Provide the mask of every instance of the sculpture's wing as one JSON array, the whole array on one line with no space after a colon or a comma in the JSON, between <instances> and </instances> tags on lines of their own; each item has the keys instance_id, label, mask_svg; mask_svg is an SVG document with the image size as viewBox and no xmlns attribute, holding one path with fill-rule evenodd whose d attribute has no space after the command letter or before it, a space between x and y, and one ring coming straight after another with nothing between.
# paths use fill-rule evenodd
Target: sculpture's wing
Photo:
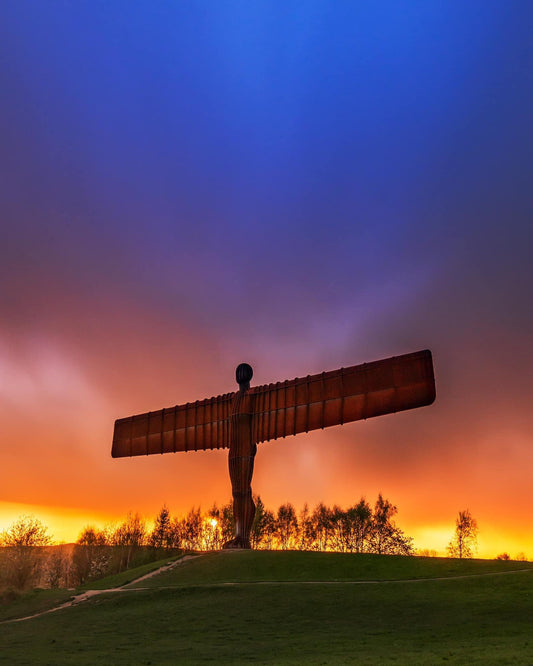
<instances>
[{"instance_id":1,"label":"sculpture's wing","mask_svg":"<svg viewBox=\"0 0 533 666\"><path fill-rule=\"evenodd\" d=\"M253 437L256 443L290 435L431 404L435 398L435 386L431 352L426 350L418 352L287 381L251 388L254 397Z\"/></svg>"},{"instance_id":2,"label":"sculpture's wing","mask_svg":"<svg viewBox=\"0 0 533 666\"><path fill-rule=\"evenodd\" d=\"M229 423L234 392L191 403L120 419L115 422L112 450L113 457L159 454L170 452L203 450L229 447Z\"/></svg>"}]
</instances>

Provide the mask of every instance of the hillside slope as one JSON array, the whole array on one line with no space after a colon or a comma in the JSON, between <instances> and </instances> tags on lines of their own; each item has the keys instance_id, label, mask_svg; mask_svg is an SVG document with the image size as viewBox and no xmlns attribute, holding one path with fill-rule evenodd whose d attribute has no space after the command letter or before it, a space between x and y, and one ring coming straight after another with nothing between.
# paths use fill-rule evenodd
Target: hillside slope
<instances>
[{"instance_id":1,"label":"hillside slope","mask_svg":"<svg viewBox=\"0 0 533 666\"><path fill-rule=\"evenodd\" d=\"M113 593L103 593L82 604L23 622L0 625L0 663L19 664L189 664L214 663L308 664L461 663L533 663L533 640L530 632L533 621L533 565L514 562L468 561L290 552L281 553L241 552L210 554L190 560L177 567Z\"/></svg>"}]
</instances>

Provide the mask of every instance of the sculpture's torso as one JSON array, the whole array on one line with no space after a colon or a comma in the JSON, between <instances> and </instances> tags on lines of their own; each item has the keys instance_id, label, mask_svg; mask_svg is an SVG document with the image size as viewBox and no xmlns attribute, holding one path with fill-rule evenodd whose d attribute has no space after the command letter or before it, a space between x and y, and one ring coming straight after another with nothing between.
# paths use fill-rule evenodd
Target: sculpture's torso
<instances>
[{"instance_id":1,"label":"sculpture's torso","mask_svg":"<svg viewBox=\"0 0 533 666\"><path fill-rule=\"evenodd\" d=\"M239 390L235 395L232 407L231 422L230 451L229 458L254 456L257 448L255 443L252 442L252 434L253 396L247 391L243 391Z\"/></svg>"}]
</instances>

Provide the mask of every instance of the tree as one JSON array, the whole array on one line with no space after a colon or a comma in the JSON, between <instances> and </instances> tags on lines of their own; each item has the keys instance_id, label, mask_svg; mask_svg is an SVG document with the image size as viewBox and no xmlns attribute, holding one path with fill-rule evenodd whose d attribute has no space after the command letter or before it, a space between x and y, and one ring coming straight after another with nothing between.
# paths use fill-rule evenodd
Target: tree
<instances>
[{"instance_id":1,"label":"tree","mask_svg":"<svg viewBox=\"0 0 533 666\"><path fill-rule=\"evenodd\" d=\"M494 559L499 560L508 561L511 559L510 555L506 552L504 552L500 554Z\"/></svg>"},{"instance_id":2,"label":"tree","mask_svg":"<svg viewBox=\"0 0 533 666\"><path fill-rule=\"evenodd\" d=\"M447 548L448 552L451 557L466 558L471 558L477 546L477 539L478 527L477 522L472 516L467 508L465 511L460 511L456 520L456 527L454 535Z\"/></svg>"},{"instance_id":3,"label":"tree","mask_svg":"<svg viewBox=\"0 0 533 666\"><path fill-rule=\"evenodd\" d=\"M272 549L273 542L276 529L276 518L274 514L271 510L265 509L264 515L262 519L262 529L261 540L260 544L262 548L269 550Z\"/></svg>"},{"instance_id":4,"label":"tree","mask_svg":"<svg viewBox=\"0 0 533 666\"><path fill-rule=\"evenodd\" d=\"M392 519L397 512L397 507L393 505L390 501L382 497L381 492L375 504L370 533L368 550L373 553L391 555L413 555L413 538L405 536L402 530L397 527Z\"/></svg>"},{"instance_id":5,"label":"tree","mask_svg":"<svg viewBox=\"0 0 533 666\"><path fill-rule=\"evenodd\" d=\"M298 522L296 512L293 505L289 503L279 506L277 514L275 526L275 534L282 549L285 550L296 544L298 533Z\"/></svg>"},{"instance_id":6,"label":"tree","mask_svg":"<svg viewBox=\"0 0 533 666\"><path fill-rule=\"evenodd\" d=\"M256 510L250 534L250 540L252 548L257 548L264 544L269 547L275 528L275 519L273 514L265 506L260 496L254 496L254 502L256 506Z\"/></svg>"},{"instance_id":7,"label":"tree","mask_svg":"<svg viewBox=\"0 0 533 666\"><path fill-rule=\"evenodd\" d=\"M321 551L327 550L330 543L333 529L332 520L332 511L322 503L319 503L314 510L311 518L313 526L313 532L315 537L314 546Z\"/></svg>"},{"instance_id":8,"label":"tree","mask_svg":"<svg viewBox=\"0 0 533 666\"><path fill-rule=\"evenodd\" d=\"M231 501L219 508L215 503L212 508L208 512L208 516L217 521L217 547L220 547L224 543L232 539L234 535L234 528L233 505Z\"/></svg>"},{"instance_id":9,"label":"tree","mask_svg":"<svg viewBox=\"0 0 533 666\"><path fill-rule=\"evenodd\" d=\"M69 581L69 575L71 567L71 559L68 552L64 546L54 546L46 557L46 563L44 567L44 580L47 586L51 588L68 587Z\"/></svg>"},{"instance_id":10,"label":"tree","mask_svg":"<svg viewBox=\"0 0 533 666\"><path fill-rule=\"evenodd\" d=\"M316 537L314 529L313 520L308 507L307 503L306 503L300 513L299 518L299 533L298 548L301 550L311 550Z\"/></svg>"},{"instance_id":11,"label":"tree","mask_svg":"<svg viewBox=\"0 0 533 666\"><path fill-rule=\"evenodd\" d=\"M342 552L348 550L348 545L349 537L348 533L347 514L342 508L337 505L334 505L331 511L331 524L332 528L331 535L331 540L330 544L333 551Z\"/></svg>"},{"instance_id":12,"label":"tree","mask_svg":"<svg viewBox=\"0 0 533 666\"><path fill-rule=\"evenodd\" d=\"M376 501L372 518L372 526L370 542L371 542L371 551L378 554L386 554L387 550L387 542L391 539L393 528L392 518L397 512L397 507L392 504L389 500L383 498L380 492Z\"/></svg>"},{"instance_id":13,"label":"tree","mask_svg":"<svg viewBox=\"0 0 533 666\"><path fill-rule=\"evenodd\" d=\"M133 556L140 547L144 544L146 532L146 526L144 521L138 513L129 512L125 520L114 532L112 538L112 545L120 547L120 556L119 571L129 568Z\"/></svg>"},{"instance_id":14,"label":"tree","mask_svg":"<svg viewBox=\"0 0 533 666\"><path fill-rule=\"evenodd\" d=\"M107 573L111 555L109 547L109 536L105 530L100 530L92 526L86 526L82 531L79 536L74 547L72 555L72 566L73 574L77 584L81 584L88 580L100 578Z\"/></svg>"},{"instance_id":15,"label":"tree","mask_svg":"<svg viewBox=\"0 0 533 666\"><path fill-rule=\"evenodd\" d=\"M148 538L149 545L155 548L166 548L170 547L172 539L172 523L170 513L167 506L164 504L159 513L156 517L154 523L154 527Z\"/></svg>"},{"instance_id":16,"label":"tree","mask_svg":"<svg viewBox=\"0 0 533 666\"><path fill-rule=\"evenodd\" d=\"M33 516L22 516L0 535L0 544L7 549L6 563L4 575L8 585L20 590L24 589L37 581L40 573L42 564L43 548L51 543L51 539L46 526Z\"/></svg>"},{"instance_id":17,"label":"tree","mask_svg":"<svg viewBox=\"0 0 533 666\"><path fill-rule=\"evenodd\" d=\"M345 549L350 552L360 553L365 551L367 546L367 541L372 529L372 509L365 499L361 498L357 505L349 508L344 512L343 521L343 532L345 544Z\"/></svg>"},{"instance_id":18,"label":"tree","mask_svg":"<svg viewBox=\"0 0 533 666\"><path fill-rule=\"evenodd\" d=\"M181 522L182 538L183 547L189 550L200 550L202 546L202 518L200 508L196 509L192 508Z\"/></svg>"}]
</instances>

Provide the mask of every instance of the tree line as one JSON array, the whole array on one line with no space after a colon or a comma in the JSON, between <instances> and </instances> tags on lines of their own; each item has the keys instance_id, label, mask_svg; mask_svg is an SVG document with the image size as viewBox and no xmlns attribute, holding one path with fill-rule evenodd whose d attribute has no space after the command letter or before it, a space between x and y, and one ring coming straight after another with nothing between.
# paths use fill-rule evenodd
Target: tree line
<instances>
[{"instance_id":1,"label":"tree line","mask_svg":"<svg viewBox=\"0 0 533 666\"><path fill-rule=\"evenodd\" d=\"M312 511L306 504L299 513L291 503L283 504L274 512L266 508L259 496L254 497L256 512L251 532L251 544L254 549L306 550L407 555L413 554L413 540L397 527L393 519L398 508L380 494L373 507L363 498L353 506L343 509L337 505L329 507L320 502ZM197 550L216 550L222 547L223 543L231 538L234 532L232 504L228 503L220 507L215 504L205 515L198 509L191 509L184 518L172 517L166 505L161 509L155 520L153 529L147 536L147 544L156 547L170 547Z\"/></svg>"},{"instance_id":2,"label":"tree line","mask_svg":"<svg viewBox=\"0 0 533 666\"><path fill-rule=\"evenodd\" d=\"M321 502L311 511L306 504L299 514L291 503L282 504L275 512L267 509L259 496L255 496L256 513L251 532L251 544L254 549L305 550L410 555L414 554L412 538L405 535L396 525L393 519L398 508L380 494L373 508L363 497L355 506L343 509L338 506L328 507ZM148 529L145 521L136 513L130 513L116 529L85 527L75 544L72 556L73 566L79 581L100 577L111 568L120 572L138 561L138 553L142 548L154 551L182 550L205 551L219 550L234 535L234 526L232 502L219 506L215 503L205 514L198 508L191 508L185 516L172 516L167 506L163 506L155 518L152 530Z\"/></svg>"},{"instance_id":3,"label":"tree line","mask_svg":"<svg viewBox=\"0 0 533 666\"><path fill-rule=\"evenodd\" d=\"M85 526L74 545L51 547L52 540L45 526L34 517L22 517L0 535L0 588L24 589L32 586L71 587L183 550L211 551L220 549L234 534L232 502L219 506L215 503L205 514L198 508L192 508L184 516L172 516L164 505L155 518L151 530L140 514L130 512L118 526L109 526L102 529L92 526ZM286 549L408 555L414 554L412 538L405 535L396 525L393 519L398 508L380 494L373 507L363 498L356 504L345 509L336 505L329 507L321 503L311 510L306 504L299 513L291 503L282 504L275 512L267 509L259 496L255 496L256 512L251 535L252 547L258 549Z\"/></svg>"},{"instance_id":4,"label":"tree line","mask_svg":"<svg viewBox=\"0 0 533 666\"><path fill-rule=\"evenodd\" d=\"M52 547L52 540L46 527L34 517L22 517L0 535L0 589L21 590L30 587L71 587L186 550L205 551L219 550L234 534L232 502L221 505L214 504L206 513L195 507L182 516L172 516L167 506L162 506L151 526L137 513L130 512L120 524L101 529L93 526L85 526L75 543ZM291 503L282 504L276 511L269 510L259 496L255 496L256 513L251 533L251 542L254 549L306 550L393 555L414 555L413 539L405 534L394 522L398 508L380 494L372 507L365 498L344 509L336 505L329 507L321 502L312 509L306 505L298 512ZM475 554L478 529L477 522L468 509L458 513L454 534L447 548L450 557L471 558ZM507 553L501 553L496 559L511 559ZM436 555L435 551L420 551L420 555ZM516 559L526 559L521 552Z\"/></svg>"}]
</instances>

